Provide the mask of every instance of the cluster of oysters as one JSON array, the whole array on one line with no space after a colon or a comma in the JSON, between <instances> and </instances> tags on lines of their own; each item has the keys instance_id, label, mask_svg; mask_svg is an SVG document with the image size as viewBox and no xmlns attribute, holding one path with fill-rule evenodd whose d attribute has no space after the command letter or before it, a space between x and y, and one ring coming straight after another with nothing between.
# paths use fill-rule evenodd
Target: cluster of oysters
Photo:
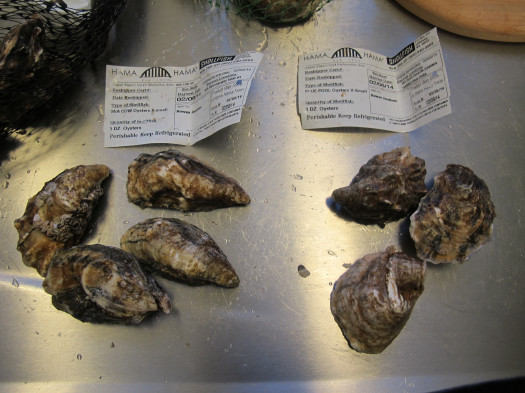
<instances>
[{"instance_id":1,"label":"cluster of oysters","mask_svg":"<svg viewBox=\"0 0 525 393\"><path fill-rule=\"evenodd\" d=\"M102 184L110 175L110 169L105 165L78 165L64 171L46 183L42 189L28 201L24 215L14 223L19 235L18 248L25 264L36 269L44 278L43 289L52 296L52 302L55 307L84 322L131 324L138 324L147 316L158 311L169 313L172 307L170 297L151 275L158 274L166 278L191 284L209 283L228 288L239 286L239 278L225 255L209 234L194 225L175 218L151 218L138 223L127 230L121 239L119 248L99 244L87 245L80 244L97 202L103 194ZM129 201L143 207L165 207L183 211L207 210L249 204L250 198L234 179L219 172L195 158L176 151L166 151L154 155L142 154L128 166L127 196Z\"/></svg>"},{"instance_id":2,"label":"cluster of oysters","mask_svg":"<svg viewBox=\"0 0 525 393\"><path fill-rule=\"evenodd\" d=\"M408 320L416 301L422 293L427 261L433 263L460 263L466 261L471 253L491 239L495 210L488 187L470 168L450 163L445 170L435 176L433 185L428 191L425 182L425 160L412 156L407 146L373 156L359 171L348 186L334 190L332 197L345 213L357 222L384 227L385 223L410 216L410 234L415 246L417 258L397 251L391 246L384 252L367 255L357 261L335 282L331 297L331 311L349 344L356 351L368 353L380 353L394 340Z\"/></svg>"}]
</instances>

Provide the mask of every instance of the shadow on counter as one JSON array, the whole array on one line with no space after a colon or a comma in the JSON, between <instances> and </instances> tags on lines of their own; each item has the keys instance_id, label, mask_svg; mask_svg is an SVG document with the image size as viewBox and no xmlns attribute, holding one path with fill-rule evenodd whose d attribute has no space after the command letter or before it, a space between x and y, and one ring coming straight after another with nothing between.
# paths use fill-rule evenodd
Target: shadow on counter
<instances>
[{"instance_id":1,"label":"shadow on counter","mask_svg":"<svg viewBox=\"0 0 525 393\"><path fill-rule=\"evenodd\" d=\"M492 381L471 385L466 386L462 386L444 390L436 391L432 393L463 393L474 392L478 393L493 392L512 392L523 392L525 389L525 377L520 377L516 378Z\"/></svg>"}]
</instances>

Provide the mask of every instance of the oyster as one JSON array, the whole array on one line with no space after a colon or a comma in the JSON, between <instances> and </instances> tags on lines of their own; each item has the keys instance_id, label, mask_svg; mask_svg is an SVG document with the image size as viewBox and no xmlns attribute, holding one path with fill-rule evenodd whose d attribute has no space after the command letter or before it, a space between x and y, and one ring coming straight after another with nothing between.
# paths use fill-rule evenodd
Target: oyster
<instances>
[{"instance_id":1,"label":"oyster","mask_svg":"<svg viewBox=\"0 0 525 393\"><path fill-rule=\"evenodd\" d=\"M17 250L21 252L23 261L28 266L35 268L41 276L45 276L52 257L58 249L75 245L79 243L90 219L95 204L103 193L101 184L110 174L110 170L106 165L81 165L64 171L45 184L41 191L29 199L23 216L13 222L19 234Z\"/></svg>"},{"instance_id":2,"label":"oyster","mask_svg":"<svg viewBox=\"0 0 525 393\"><path fill-rule=\"evenodd\" d=\"M20 24L12 28L5 36L0 48L0 72L3 73L17 72L19 77L27 73L31 74L36 64L39 60L43 52L43 47L45 40L45 36L44 23L38 14L34 14L31 18Z\"/></svg>"},{"instance_id":3,"label":"oyster","mask_svg":"<svg viewBox=\"0 0 525 393\"><path fill-rule=\"evenodd\" d=\"M460 165L450 164L445 171L435 176L434 185L427 195L422 199L416 212L411 216L410 233L415 245L418 257L425 260L435 263L454 262L452 263L463 262L468 259L468 255L490 240L492 233L493 221L496 215L495 210L488 187L483 180L476 176L472 170Z\"/></svg>"},{"instance_id":4,"label":"oyster","mask_svg":"<svg viewBox=\"0 0 525 393\"><path fill-rule=\"evenodd\" d=\"M424 159L411 155L409 147L402 147L372 157L366 164L361 167L358 173L352 180L350 185L333 191L332 198L354 220L365 223L376 223L381 226L390 221L394 221L410 215L417 207L420 200L427 192L425 182L426 169Z\"/></svg>"},{"instance_id":5,"label":"oyster","mask_svg":"<svg viewBox=\"0 0 525 393\"><path fill-rule=\"evenodd\" d=\"M181 220L170 218L152 218L139 223L130 228L122 237L120 244L123 249L133 255L153 271L159 273L168 278L180 280L190 283L211 283L226 287L236 287L239 283L239 278L224 254L215 242L208 234L197 227Z\"/></svg>"},{"instance_id":6,"label":"oyster","mask_svg":"<svg viewBox=\"0 0 525 393\"><path fill-rule=\"evenodd\" d=\"M43 283L43 287L46 292L52 295L52 303L56 308L69 314L83 322L135 324L140 323L147 315L160 310L168 314L171 309L171 302L168 296L153 278L145 275L136 259L121 249L100 245L83 245L60 250L55 254Z\"/></svg>"},{"instance_id":7,"label":"oyster","mask_svg":"<svg viewBox=\"0 0 525 393\"><path fill-rule=\"evenodd\" d=\"M160 152L154 155L142 154L133 161L128 167L127 194L129 201L138 205L142 208L147 207L159 207L172 208L182 211L206 211L218 208L239 205L247 205L250 201L250 197L235 180L219 172L191 156L186 155L176 150Z\"/></svg>"},{"instance_id":8,"label":"oyster","mask_svg":"<svg viewBox=\"0 0 525 393\"><path fill-rule=\"evenodd\" d=\"M350 346L357 351L367 353L380 353L395 339L405 325L409 318L416 301L423 292L426 267L425 262L407 255L401 252L396 252L394 246L389 246L385 252L366 255L354 263L334 284L330 301L331 312Z\"/></svg>"},{"instance_id":9,"label":"oyster","mask_svg":"<svg viewBox=\"0 0 525 393\"><path fill-rule=\"evenodd\" d=\"M235 0L235 3L238 7L241 14L254 16L259 19L276 23L294 23L302 21L311 17L317 10L323 0Z\"/></svg>"}]
</instances>

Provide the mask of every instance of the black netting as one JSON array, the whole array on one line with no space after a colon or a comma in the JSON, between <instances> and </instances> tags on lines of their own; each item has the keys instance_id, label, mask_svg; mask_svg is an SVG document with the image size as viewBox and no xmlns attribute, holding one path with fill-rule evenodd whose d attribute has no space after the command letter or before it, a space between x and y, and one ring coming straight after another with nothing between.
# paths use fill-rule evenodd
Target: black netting
<instances>
[{"instance_id":1,"label":"black netting","mask_svg":"<svg viewBox=\"0 0 525 393\"><path fill-rule=\"evenodd\" d=\"M233 9L239 14L244 17L253 18L266 22L277 24L290 24L304 21L312 16L316 12L333 0L208 0L214 5L229 9L231 4Z\"/></svg>"},{"instance_id":2,"label":"black netting","mask_svg":"<svg viewBox=\"0 0 525 393\"><path fill-rule=\"evenodd\" d=\"M84 66L102 53L106 47L109 31L124 7L126 0L93 0L90 10L69 9L63 1L0 0L0 68L0 128L5 133L11 128L16 128L21 120L30 116L36 110L57 97L68 88Z\"/></svg>"}]
</instances>

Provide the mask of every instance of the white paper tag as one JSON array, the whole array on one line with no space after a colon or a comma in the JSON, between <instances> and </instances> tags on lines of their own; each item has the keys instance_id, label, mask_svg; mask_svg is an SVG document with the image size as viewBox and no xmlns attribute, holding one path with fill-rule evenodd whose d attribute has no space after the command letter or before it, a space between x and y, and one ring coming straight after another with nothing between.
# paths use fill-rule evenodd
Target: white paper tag
<instances>
[{"instance_id":1,"label":"white paper tag","mask_svg":"<svg viewBox=\"0 0 525 393\"><path fill-rule=\"evenodd\" d=\"M257 52L247 52L239 55L211 57L188 67L132 67L107 65L106 70L106 89L104 122L105 140L105 147L113 147L157 143L167 143L185 145L191 145L207 137L226 126L239 122L251 83L263 55Z\"/></svg>"},{"instance_id":2,"label":"white paper tag","mask_svg":"<svg viewBox=\"0 0 525 393\"><path fill-rule=\"evenodd\" d=\"M410 132L431 121L451 113L449 84L436 28L434 28L403 49L398 54L391 58L360 48L343 48L336 51L326 51L299 56L298 92L298 106L303 129L312 129L342 127L362 127L382 129L399 132Z\"/></svg>"}]
</instances>

